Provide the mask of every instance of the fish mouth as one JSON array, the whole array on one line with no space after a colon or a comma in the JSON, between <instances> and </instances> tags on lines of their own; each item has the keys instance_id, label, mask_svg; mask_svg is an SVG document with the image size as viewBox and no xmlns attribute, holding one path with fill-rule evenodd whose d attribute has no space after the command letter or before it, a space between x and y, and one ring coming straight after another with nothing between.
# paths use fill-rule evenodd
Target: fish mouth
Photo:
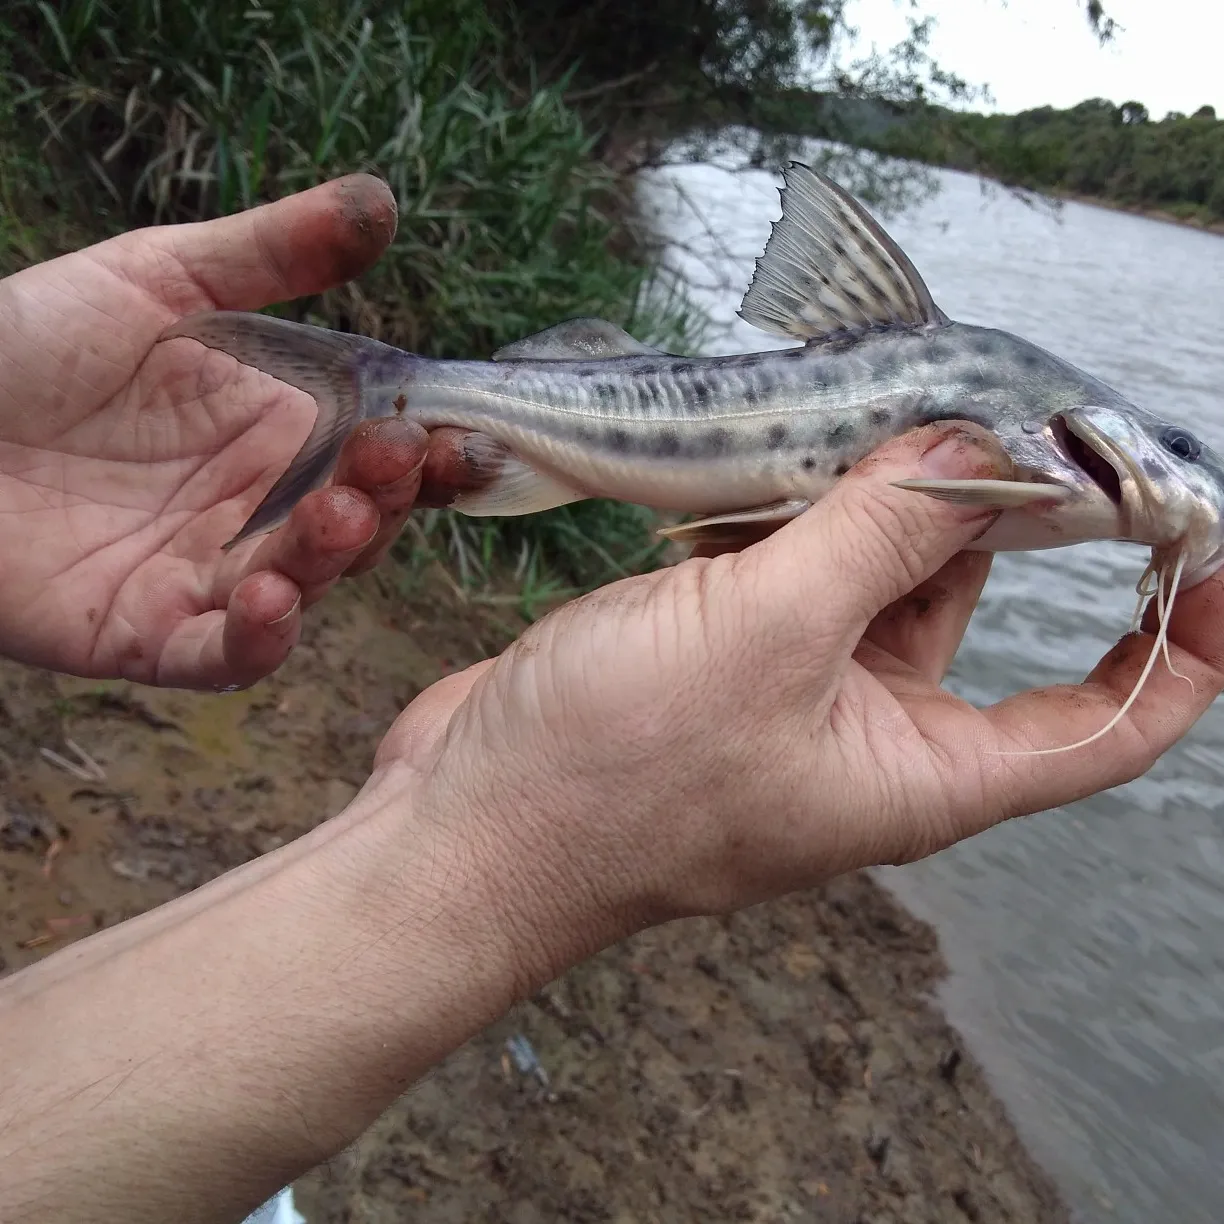
<instances>
[{"instance_id":1,"label":"fish mouth","mask_svg":"<svg viewBox=\"0 0 1224 1224\"><path fill-rule=\"evenodd\" d=\"M1124 481L1131 484L1136 478L1128 458L1085 419L1077 415L1061 414L1051 419L1050 428L1055 442L1066 458L1095 484L1113 504L1120 508L1124 506Z\"/></svg>"}]
</instances>

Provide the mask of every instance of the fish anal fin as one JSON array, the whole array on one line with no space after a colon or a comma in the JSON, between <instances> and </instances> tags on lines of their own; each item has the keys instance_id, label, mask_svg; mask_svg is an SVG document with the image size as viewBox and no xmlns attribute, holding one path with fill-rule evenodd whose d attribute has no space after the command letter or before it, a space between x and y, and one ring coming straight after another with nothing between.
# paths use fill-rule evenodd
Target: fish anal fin
<instances>
[{"instance_id":1,"label":"fish anal fin","mask_svg":"<svg viewBox=\"0 0 1224 1224\"><path fill-rule=\"evenodd\" d=\"M838 333L890 326L942 325L948 323L910 259L858 201L832 180L802 163L792 162L784 173L780 219L775 223L738 314L746 321L776 336L812 342Z\"/></svg>"},{"instance_id":2,"label":"fish anal fin","mask_svg":"<svg viewBox=\"0 0 1224 1224\"><path fill-rule=\"evenodd\" d=\"M1072 492L1063 486L1051 484L982 479L937 480L931 479L912 479L891 482L895 487L922 493L935 499L956 504L1003 510L1025 508L1043 503L1052 504L1066 500Z\"/></svg>"},{"instance_id":3,"label":"fish anal fin","mask_svg":"<svg viewBox=\"0 0 1224 1224\"><path fill-rule=\"evenodd\" d=\"M500 348L491 356L494 361L527 360L591 360L622 356L660 355L660 350L647 346L607 320L593 317L581 317L564 321Z\"/></svg>"},{"instance_id":4,"label":"fish anal fin","mask_svg":"<svg viewBox=\"0 0 1224 1224\"><path fill-rule=\"evenodd\" d=\"M808 509L811 504L808 500L794 499L771 503L763 506L698 519L685 523L658 529L657 534L675 542L687 544L731 544L757 538L795 518Z\"/></svg>"},{"instance_id":5,"label":"fish anal fin","mask_svg":"<svg viewBox=\"0 0 1224 1224\"><path fill-rule=\"evenodd\" d=\"M468 478L473 483L450 502L450 508L472 517L527 515L585 499L590 495L564 485L517 458L506 446L483 434L471 433L464 438L463 446Z\"/></svg>"}]
</instances>

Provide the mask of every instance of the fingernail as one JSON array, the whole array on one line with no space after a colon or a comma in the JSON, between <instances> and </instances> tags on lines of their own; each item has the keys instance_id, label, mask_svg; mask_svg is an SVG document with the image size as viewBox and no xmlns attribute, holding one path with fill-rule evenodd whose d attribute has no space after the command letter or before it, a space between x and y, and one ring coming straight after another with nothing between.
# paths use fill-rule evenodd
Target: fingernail
<instances>
[{"instance_id":1,"label":"fingernail","mask_svg":"<svg viewBox=\"0 0 1224 1224\"><path fill-rule=\"evenodd\" d=\"M287 612L272 621L266 622L267 627L274 628L282 625L292 617L299 609L301 605L301 595L299 594Z\"/></svg>"},{"instance_id":2,"label":"fingernail","mask_svg":"<svg viewBox=\"0 0 1224 1224\"><path fill-rule=\"evenodd\" d=\"M984 445L966 432L957 431L938 442L921 456L919 465L924 477L948 479L982 477L997 470L997 459Z\"/></svg>"}]
</instances>

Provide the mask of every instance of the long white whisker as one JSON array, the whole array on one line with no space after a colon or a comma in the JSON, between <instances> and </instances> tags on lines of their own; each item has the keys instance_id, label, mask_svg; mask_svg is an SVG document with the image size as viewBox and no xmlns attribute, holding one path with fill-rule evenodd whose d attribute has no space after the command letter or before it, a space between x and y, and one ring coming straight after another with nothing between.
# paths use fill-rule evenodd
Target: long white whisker
<instances>
[{"instance_id":1,"label":"long white whisker","mask_svg":"<svg viewBox=\"0 0 1224 1224\"><path fill-rule=\"evenodd\" d=\"M1143 612L1146 602L1154 593L1151 587L1151 582L1157 575L1154 561L1150 561L1136 585L1138 598L1135 610L1131 620L1129 632L1136 632L1140 626ZM1157 581L1157 590L1159 590L1159 581Z\"/></svg>"},{"instance_id":2,"label":"long white whisker","mask_svg":"<svg viewBox=\"0 0 1224 1224\"><path fill-rule=\"evenodd\" d=\"M1171 675L1186 682L1190 686L1192 693L1197 692L1192 679L1184 674L1177 671L1172 662L1167 637L1162 644L1162 650L1167 668ZM1158 621L1162 623L1166 620L1166 612L1163 585L1164 574L1162 571L1157 586L1157 597Z\"/></svg>"},{"instance_id":3,"label":"long white whisker","mask_svg":"<svg viewBox=\"0 0 1224 1224\"><path fill-rule=\"evenodd\" d=\"M1009 756L1047 755L1078 749L1098 740L1112 730L1126 715L1138 697L1164 647L1172 611L1186 558L1184 553L1178 557L1172 578L1167 606L1160 607L1161 617L1158 631L1144 668L1126 700L1105 726L1091 736L1072 744L1053 748L996 753L995 755Z\"/></svg>"}]
</instances>

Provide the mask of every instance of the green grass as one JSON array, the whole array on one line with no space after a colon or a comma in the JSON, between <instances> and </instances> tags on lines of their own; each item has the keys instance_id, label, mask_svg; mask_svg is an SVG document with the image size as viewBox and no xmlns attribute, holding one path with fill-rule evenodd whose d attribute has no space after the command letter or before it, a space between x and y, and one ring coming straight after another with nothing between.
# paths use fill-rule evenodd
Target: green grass
<instances>
[{"instance_id":1,"label":"green grass","mask_svg":"<svg viewBox=\"0 0 1224 1224\"><path fill-rule=\"evenodd\" d=\"M625 184L593 156L594 136L564 99L566 81L536 84L529 66L476 0L407 0L401 3L267 0L10 0L0 20L0 104L0 270L24 266L86 235L92 240L134 225L218 216L362 168L383 175L396 193L401 221L388 255L359 281L281 311L299 318L356 331L429 355L479 357L516 338L578 313L606 316L645 341L691 351L703 326L677 285L660 280L646 258ZM439 513L422 518L429 546L474 590L488 585L495 570L512 565L527 590L582 589L658 562L649 513L597 501L521 519L477 521ZM409 566L423 546L406 536L401 554Z\"/></svg>"}]
</instances>

